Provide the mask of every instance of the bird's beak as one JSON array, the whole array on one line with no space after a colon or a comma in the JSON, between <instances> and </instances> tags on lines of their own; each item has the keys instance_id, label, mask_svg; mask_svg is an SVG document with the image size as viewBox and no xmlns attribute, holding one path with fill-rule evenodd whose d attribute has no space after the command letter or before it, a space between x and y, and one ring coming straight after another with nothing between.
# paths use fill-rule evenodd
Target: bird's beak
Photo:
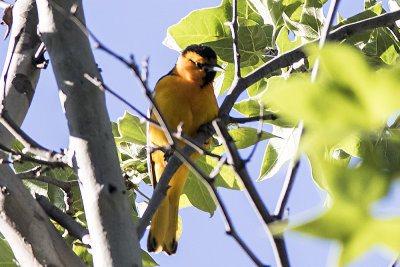
<instances>
[{"instance_id":1,"label":"bird's beak","mask_svg":"<svg viewBox=\"0 0 400 267\"><path fill-rule=\"evenodd\" d=\"M217 72L217 71L221 72L225 72L225 71L222 67L215 63L216 64L204 66L205 71L208 72Z\"/></svg>"}]
</instances>

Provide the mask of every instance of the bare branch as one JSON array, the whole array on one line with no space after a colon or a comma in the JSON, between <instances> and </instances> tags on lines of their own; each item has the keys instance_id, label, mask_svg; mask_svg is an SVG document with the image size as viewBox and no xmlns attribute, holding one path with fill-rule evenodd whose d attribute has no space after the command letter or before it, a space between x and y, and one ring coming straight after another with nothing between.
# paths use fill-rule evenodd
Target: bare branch
<instances>
[{"instance_id":1,"label":"bare branch","mask_svg":"<svg viewBox=\"0 0 400 267\"><path fill-rule=\"evenodd\" d=\"M84 77L85 78L94 85L97 86L100 90L105 91L109 93L125 104L130 108L136 112L139 116L147 121L156 124L158 124L150 118L149 118L137 108L130 103L124 98L114 91L109 87L102 81L96 78L90 76L90 75L86 73L85 72Z\"/></svg>"},{"instance_id":2,"label":"bare branch","mask_svg":"<svg viewBox=\"0 0 400 267\"><path fill-rule=\"evenodd\" d=\"M84 266L83 262L70 248L57 230L47 217L43 210L20 180L16 178L15 174L8 165L0 165L0 182L1 186L0 199L0 210L2 215L0 219L0 230L10 245L18 262L22 266L41 266L45 265L60 266ZM17 125L21 125L33 96L40 72L32 63L33 56L40 43L40 39L37 34L37 26L38 20L35 0L18 0L15 4L13 10L13 22L8 51L0 84L0 98L1 104L5 106L10 116ZM7 150L13 145L15 138L0 124L0 141ZM7 155L1 154L1 158L5 159Z\"/></svg>"},{"instance_id":3,"label":"bare branch","mask_svg":"<svg viewBox=\"0 0 400 267\"><path fill-rule=\"evenodd\" d=\"M88 230L82 226L77 222L70 216L64 213L50 202L47 198L39 194L34 194L37 201L44 210L49 217L55 221L60 225L66 229L70 235L78 239L83 243L90 246L90 238Z\"/></svg>"},{"instance_id":4,"label":"bare branch","mask_svg":"<svg viewBox=\"0 0 400 267\"><path fill-rule=\"evenodd\" d=\"M279 220L283 220L287 202L297 173L300 163L299 159L295 159L297 160L292 161L288 169L283 187L276 207L275 214L276 218Z\"/></svg>"},{"instance_id":5,"label":"bare branch","mask_svg":"<svg viewBox=\"0 0 400 267\"><path fill-rule=\"evenodd\" d=\"M246 118L239 118L229 117L228 122L229 123L245 123L258 121L263 120L272 120L272 121L277 119L278 117L274 114L266 114L266 115L250 117Z\"/></svg>"},{"instance_id":6,"label":"bare branch","mask_svg":"<svg viewBox=\"0 0 400 267\"><path fill-rule=\"evenodd\" d=\"M97 79L92 77L88 74L84 74L84 77L89 81L100 89L100 90L105 91L111 94L119 100L135 111L139 116L153 126L157 127L162 130L162 126L160 124L148 117L138 109L117 93L106 85L101 81ZM171 131L172 136L177 139L193 147L198 152L203 155L208 155L219 159L220 156L211 153L201 145L197 143L194 139L188 136L183 133L179 133L174 131ZM169 148L162 148L166 150Z\"/></svg>"},{"instance_id":7,"label":"bare branch","mask_svg":"<svg viewBox=\"0 0 400 267\"><path fill-rule=\"evenodd\" d=\"M0 8L4 9L10 6L11 4L8 3L2 0L0 2Z\"/></svg>"},{"instance_id":8,"label":"bare branch","mask_svg":"<svg viewBox=\"0 0 400 267\"><path fill-rule=\"evenodd\" d=\"M268 227L268 224L275 221L275 217L270 214L265 205L254 186L247 171L245 167L245 162L241 159L239 155L234 141L226 129L226 125L222 121L217 119L213 121L213 125L218 135L223 138L223 143L227 152L228 159L228 163L232 165L234 170L243 183L246 192L251 201L254 206L257 213L261 218L268 233L274 240L271 244L276 255L276 260L282 265L280 266L288 267L289 263L288 259L285 245L281 237L272 237L272 236Z\"/></svg>"},{"instance_id":9,"label":"bare branch","mask_svg":"<svg viewBox=\"0 0 400 267\"><path fill-rule=\"evenodd\" d=\"M4 154L5 153L11 157L11 161L8 161L2 160L2 163L12 164L17 162L20 163L27 161L43 165L51 166L49 167L53 168L61 168L65 167L65 164L60 162L54 161L55 162L49 161L47 161L39 159L34 158L27 155L26 154L15 151L7 147L2 144L0 144L0 152L1 150Z\"/></svg>"},{"instance_id":10,"label":"bare branch","mask_svg":"<svg viewBox=\"0 0 400 267\"><path fill-rule=\"evenodd\" d=\"M229 23L227 23L230 28L233 42L233 52L234 66L235 68L234 73L234 80L237 80L241 78L241 77L240 56L238 42L238 30L237 9L237 0L232 0L232 21Z\"/></svg>"},{"instance_id":11,"label":"bare branch","mask_svg":"<svg viewBox=\"0 0 400 267\"><path fill-rule=\"evenodd\" d=\"M18 140L24 145L24 154L30 152L41 158L46 162L50 163L54 163L58 166L72 166L71 162L65 154L49 150L43 147L38 144L33 140L23 131L21 129L10 117L7 112L4 108L4 105L0 109L0 123Z\"/></svg>"},{"instance_id":12,"label":"bare branch","mask_svg":"<svg viewBox=\"0 0 400 267\"><path fill-rule=\"evenodd\" d=\"M57 186L65 192L66 192L70 191L73 186L79 186L78 181L62 181L52 177L48 176L44 176L42 175L38 176L27 173L21 173L16 175L19 179L24 180L34 180L43 182Z\"/></svg>"},{"instance_id":13,"label":"bare branch","mask_svg":"<svg viewBox=\"0 0 400 267\"><path fill-rule=\"evenodd\" d=\"M324 25L321 36L319 40L319 47L321 50L325 43L333 21L334 16L338 7L340 0L332 0L328 14L327 20ZM319 57L318 57L315 62L311 73L311 81L314 82L316 78L318 72L319 66Z\"/></svg>"},{"instance_id":14,"label":"bare branch","mask_svg":"<svg viewBox=\"0 0 400 267\"><path fill-rule=\"evenodd\" d=\"M250 161L254 154L260 142L262 136L263 130L262 132L263 121L263 117L264 107L262 104L260 107L260 112L258 124L257 133L257 137L256 142L253 147L249 155L246 160L244 160L246 163Z\"/></svg>"},{"instance_id":15,"label":"bare branch","mask_svg":"<svg viewBox=\"0 0 400 267\"><path fill-rule=\"evenodd\" d=\"M138 239L141 239L144 233L146 228L149 224L151 219L164 198L169 187L169 183L173 175L182 164L182 162L175 153L169 160L168 163L163 172L150 200L147 208L141 218L137 226ZM196 134L195 141L198 143L204 143L214 134L203 129ZM190 146L186 145L181 151L181 153L190 157L196 150Z\"/></svg>"}]
</instances>

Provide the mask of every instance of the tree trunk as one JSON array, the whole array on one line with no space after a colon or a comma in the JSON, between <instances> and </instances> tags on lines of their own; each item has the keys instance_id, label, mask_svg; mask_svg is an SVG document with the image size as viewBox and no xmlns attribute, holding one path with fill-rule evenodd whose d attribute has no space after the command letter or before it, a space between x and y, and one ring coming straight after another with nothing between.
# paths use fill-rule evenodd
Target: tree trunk
<instances>
[{"instance_id":1,"label":"tree trunk","mask_svg":"<svg viewBox=\"0 0 400 267\"><path fill-rule=\"evenodd\" d=\"M101 80L100 75L94 59L84 27L84 19L81 1L59 1L37 0L39 15L39 30L49 52L60 92L60 96L68 122L70 133L70 148L74 153L77 172L91 240L93 258L95 266L141 266L141 253L134 225L124 182L121 172L111 126L105 105L105 94L83 77L86 73ZM76 13L72 17L70 11L73 3L77 4Z\"/></svg>"},{"instance_id":2,"label":"tree trunk","mask_svg":"<svg viewBox=\"0 0 400 267\"><path fill-rule=\"evenodd\" d=\"M75 255L39 205L7 164L0 166L0 230L9 243L19 264L23 266L84 266L80 258ZM39 75L39 71L32 63L33 56L41 41L36 33L38 19L35 1L31 0L18 0L13 9L13 23L9 48L0 84L1 91L0 97L8 113L18 125L22 123L32 99ZM14 138L4 127L0 125L0 143L9 147L13 144ZM0 158L8 158L3 153Z\"/></svg>"}]
</instances>

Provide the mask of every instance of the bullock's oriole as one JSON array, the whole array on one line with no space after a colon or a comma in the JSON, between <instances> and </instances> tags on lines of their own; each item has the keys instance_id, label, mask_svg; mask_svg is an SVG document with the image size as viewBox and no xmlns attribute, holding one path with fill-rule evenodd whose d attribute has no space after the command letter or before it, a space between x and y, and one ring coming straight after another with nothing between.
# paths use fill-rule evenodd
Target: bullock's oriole
<instances>
[{"instance_id":1,"label":"bullock's oriole","mask_svg":"<svg viewBox=\"0 0 400 267\"><path fill-rule=\"evenodd\" d=\"M176 131L178 127L182 127L183 132L189 136L194 137L200 126L209 122L217 116L218 106L214 93L213 82L217 71L223 70L217 63L216 53L209 47L202 45L191 45L183 50L174 67L168 74L159 80L154 90L154 99L164 117L169 128ZM183 164L172 177L167 194L153 217L147 244L149 252L158 252L162 250L169 255L176 253L178 236L177 228L178 220L178 209L180 196L189 172L189 168ZM149 173L154 187L159 180L167 163L164 154L161 150L154 150L149 157ZM149 124L148 131L148 140L149 146L162 147L167 145L167 140L162 130ZM151 118L157 120L152 111Z\"/></svg>"}]
</instances>

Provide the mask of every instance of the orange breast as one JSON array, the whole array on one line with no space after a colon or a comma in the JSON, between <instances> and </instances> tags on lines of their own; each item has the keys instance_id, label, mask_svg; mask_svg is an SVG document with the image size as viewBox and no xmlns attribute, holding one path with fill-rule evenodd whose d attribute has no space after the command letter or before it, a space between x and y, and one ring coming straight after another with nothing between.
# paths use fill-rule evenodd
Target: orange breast
<instances>
[{"instance_id":1,"label":"orange breast","mask_svg":"<svg viewBox=\"0 0 400 267\"><path fill-rule=\"evenodd\" d=\"M155 89L155 100L159 107L168 125L172 130L176 131L178 126L182 124L184 133L190 136L195 136L199 127L203 124L209 122L217 116L218 112L218 108L212 85L208 85L202 88L195 83L189 82L176 75L168 75L161 79L158 83ZM167 143L164 133L159 129L153 126L149 126L149 140L157 146L165 146ZM152 114L152 119L156 119L154 114Z\"/></svg>"}]
</instances>

